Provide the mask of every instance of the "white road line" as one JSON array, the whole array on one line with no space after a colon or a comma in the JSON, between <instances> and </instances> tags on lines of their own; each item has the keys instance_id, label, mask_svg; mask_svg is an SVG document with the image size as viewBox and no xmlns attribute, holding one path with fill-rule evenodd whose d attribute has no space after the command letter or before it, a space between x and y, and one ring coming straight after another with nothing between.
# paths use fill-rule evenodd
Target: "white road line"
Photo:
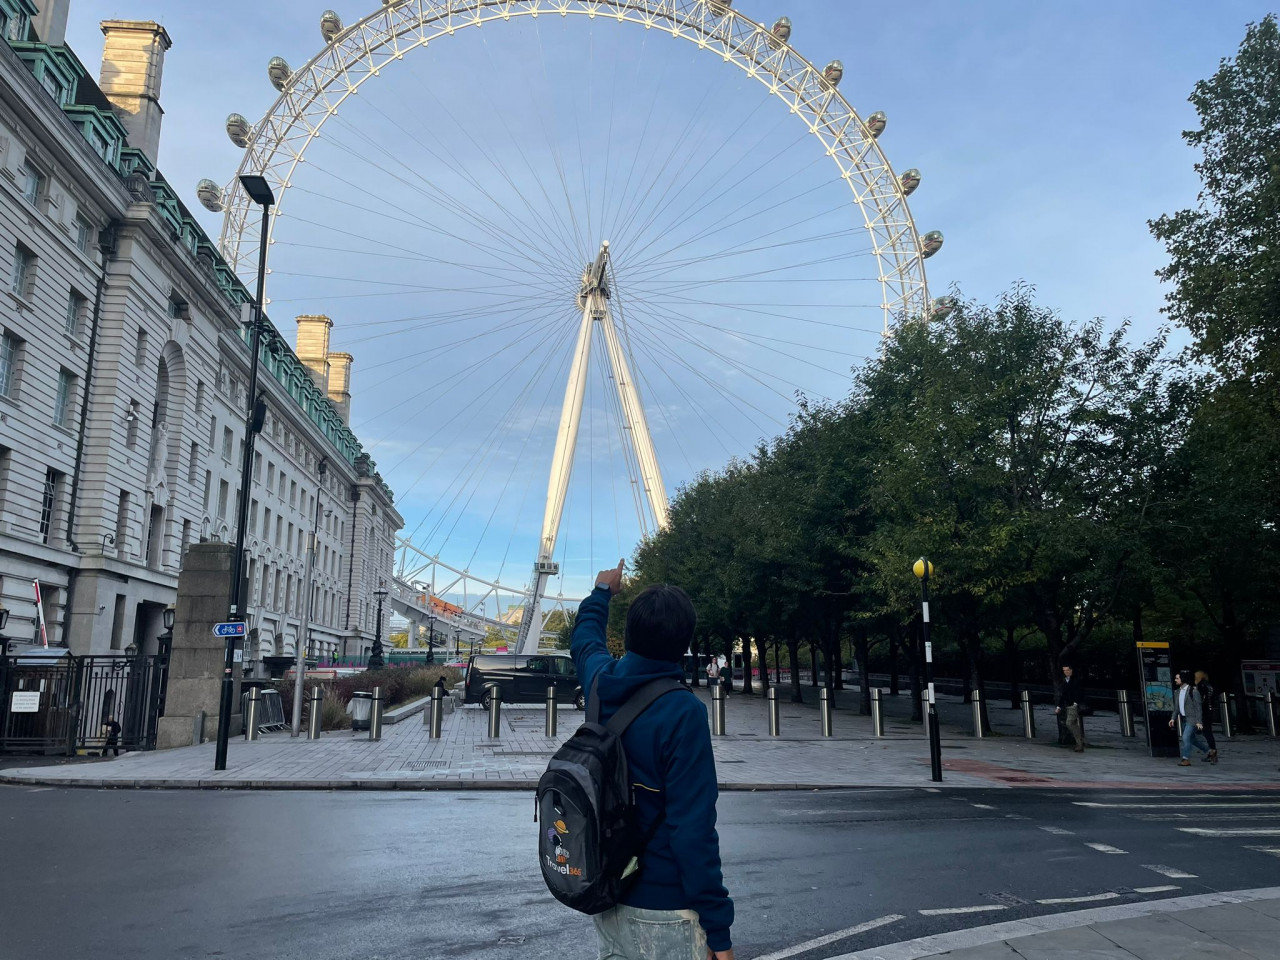
<instances>
[{"instance_id":1,"label":"white road line","mask_svg":"<svg viewBox=\"0 0 1280 960\"><path fill-rule=\"evenodd\" d=\"M961 914L967 914L1002 911L1009 908L1005 905L976 905L974 906L949 908L923 909L917 911L923 916L935 916Z\"/></svg>"},{"instance_id":2,"label":"white road line","mask_svg":"<svg viewBox=\"0 0 1280 960\"><path fill-rule=\"evenodd\" d=\"M1120 898L1121 894L1114 892L1101 893L1101 894L1073 897L1040 899L1034 902L1039 904L1046 905L1073 904L1095 902L1116 899Z\"/></svg>"},{"instance_id":3,"label":"white road line","mask_svg":"<svg viewBox=\"0 0 1280 960\"><path fill-rule=\"evenodd\" d=\"M1143 868L1147 869L1172 879L1192 879L1197 878L1197 875L1183 871L1179 869L1159 864L1143 864Z\"/></svg>"},{"instance_id":4,"label":"white road line","mask_svg":"<svg viewBox=\"0 0 1280 960\"><path fill-rule=\"evenodd\" d=\"M1203 823L1211 823L1235 821L1261 821L1280 820L1280 813L1250 813L1240 814L1218 813L1175 813L1164 814L1130 814L1128 818L1146 822L1162 822L1195 821Z\"/></svg>"},{"instance_id":5,"label":"white road line","mask_svg":"<svg viewBox=\"0 0 1280 960\"><path fill-rule=\"evenodd\" d=\"M840 940L906 919L903 915L894 914L882 917L798 944L792 947L757 958L757 960L780 960L823 947Z\"/></svg>"},{"instance_id":6,"label":"white road line","mask_svg":"<svg viewBox=\"0 0 1280 960\"><path fill-rule=\"evenodd\" d=\"M1275 856L1280 857L1280 848L1275 847L1253 846L1248 846L1245 848L1253 851L1266 853Z\"/></svg>"},{"instance_id":7,"label":"white road line","mask_svg":"<svg viewBox=\"0 0 1280 960\"><path fill-rule=\"evenodd\" d=\"M1223 808L1237 809L1246 808L1280 808L1280 803L1211 803L1201 802L1197 803L1183 802L1137 803L1116 803L1073 801L1073 805L1091 808L1122 809L1149 809L1194 808L1200 809Z\"/></svg>"},{"instance_id":8,"label":"white road line","mask_svg":"<svg viewBox=\"0 0 1280 960\"><path fill-rule=\"evenodd\" d=\"M1280 837L1280 828L1212 828L1178 827L1178 831L1198 836L1222 838L1233 837Z\"/></svg>"},{"instance_id":9,"label":"white road line","mask_svg":"<svg viewBox=\"0 0 1280 960\"><path fill-rule=\"evenodd\" d=\"M1120 855L1127 854L1127 851L1121 849L1107 844L1092 842L1086 842L1085 845L1090 848L1102 853L1116 855Z\"/></svg>"},{"instance_id":10,"label":"white road line","mask_svg":"<svg viewBox=\"0 0 1280 960\"><path fill-rule=\"evenodd\" d=\"M1180 890L1182 887L1175 885L1159 885L1155 886L1133 888L1135 893L1144 894L1151 894L1169 892Z\"/></svg>"},{"instance_id":11,"label":"white road line","mask_svg":"<svg viewBox=\"0 0 1280 960\"><path fill-rule=\"evenodd\" d=\"M1047 826L1041 825L1039 828L1044 831L1054 835L1067 836L1073 836L1074 832L1066 829L1054 826Z\"/></svg>"},{"instance_id":12,"label":"white road line","mask_svg":"<svg viewBox=\"0 0 1280 960\"><path fill-rule=\"evenodd\" d=\"M979 803L971 803L970 805L975 808L979 809L990 810L994 810L995 807L991 805Z\"/></svg>"}]
</instances>

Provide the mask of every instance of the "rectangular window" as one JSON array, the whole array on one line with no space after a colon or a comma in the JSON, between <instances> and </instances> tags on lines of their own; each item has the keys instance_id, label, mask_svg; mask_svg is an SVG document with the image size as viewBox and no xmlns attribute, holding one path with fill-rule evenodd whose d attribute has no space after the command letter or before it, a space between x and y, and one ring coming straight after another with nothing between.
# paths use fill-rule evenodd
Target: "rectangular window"
<instances>
[{"instance_id":1,"label":"rectangular window","mask_svg":"<svg viewBox=\"0 0 1280 960\"><path fill-rule=\"evenodd\" d=\"M152 506L150 513L146 542L146 565L152 569L160 569L163 560L164 544L165 508L161 505L157 504Z\"/></svg>"},{"instance_id":2,"label":"rectangular window","mask_svg":"<svg viewBox=\"0 0 1280 960\"><path fill-rule=\"evenodd\" d=\"M212 451L215 447L216 440L217 422L216 416L211 416L210 419L209 436L208 445Z\"/></svg>"},{"instance_id":3,"label":"rectangular window","mask_svg":"<svg viewBox=\"0 0 1280 960\"><path fill-rule=\"evenodd\" d=\"M247 530L250 537L256 534L258 510L259 505L257 500L253 499L251 503Z\"/></svg>"},{"instance_id":4,"label":"rectangular window","mask_svg":"<svg viewBox=\"0 0 1280 960\"><path fill-rule=\"evenodd\" d=\"M182 527L182 536L180 550L180 558L185 558L186 550L191 541L192 531L192 522L184 519Z\"/></svg>"},{"instance_id":5,"label":"rectangular window","mask_svg":"<svg viewBox=\"0 0 1280 960\"><path fill-rule=\"evenodd\" d=\"M198 474L199 450L198 443L192 442L190 445L189 456L188 483L193 485L197 482Z\"/></svg>"},{"instance_id":6,"label":"rectangular window","mask_svg":"<svg viewBox=\"0 0 1280 960\"><path fill-rule=\"evenodd\" d=\"M267 489L269 493L274 493L275 479L275 467L273 463L268 463L267 472Z\"/></svg>"},{"instance_id":7,"label":"rectangular window","mask_svg":"<svg viewBox=\"0 0 1280 960\"><path fill-rule=\"evenodd\" d=\"M38 201L43 190L44 176L28 163L24 163L21 173L21 186L24 197L33 204Z\"/></svg>"},{"instance_id":8,"label":"rectangular window","mask_svg":"<svg viewBox=\"0 0 1280 960\"><path fill-rule=\"evenodd\" d=\"M118 500L115 537L115 542L117 557L122 558L126 557L128 553L128 535L130 519L130 495L127 491L121 490Z\"/></svg>"},{"instance_id":9,"label":"rectangular window","mask_svg":"<svg viewBox=\"0 0 1280 960\"><path fill-rule=\"evenodd\" d=\"M74 393L76 378L71 372L62 368L59 373L55 402L53 422L56 427L67 427L71 418L74 401Z\"/></svg>"},{"instance_id":10,"label":"rectangular window","mask_svg":"<svg viewBox=\"0 0 1280 960\"><path fill-rule=\"evenodd\" d=\"M205 384L201 381L197 380L196 388L195 411L198 415L204 413L205 395Z\"/></svg>"},{"instance_id":11,"label":"rectangular window","mask_svg":"<svg viewBox=\"0 0 1280 960\"><path fill-rule=\"evenodd\" d=\"M34 283L34 278L36 263L36 257L34 253L20 244L16 244L15 249L11 282L11 290L16 296L26 299L30 297Z\"/></svg>"},{"instance_id":12,"label":"rectangular window","mask_svg":"<svg viewBox=\"0 0 1280 960\"><path fill-rule=\"evenodd\" d=\"M140 406L139 402L135 400L130 402L129 409L125 417L127 426L126 433L126 445L128 449L133 449L136 447L139 429L140 417Z\"/></svg>"},{"instance_id":13,"label":"rectangular window","mask_svg":"<svg viewBox=\"0 0 1280 960\"><path fill-rule=\"evenodd\" d=\"M62 84L55 75L46 68L41 75L40 82L42 86L59 105L62 105L65 97L65 90Z\"/></svg>"},{"instance_id":14,"label":"rectangular window","mask_svg":"<svg viewBox=\"0 0 1280 960\"><path fill-rule=\"evenodd\" d=\"M254 453L254 471L253 476L255 482L260 482L262 478L262 469L263 461L261 453Z\"/></svg>"},{"instance_id":15,"label":"rectangular window","mask_svg":"<svg viewBox=\"0 0 1280 960\"><path fill-rule=\"evenodd\" d=\"M59 512L65 475L53 469L47 469L43 490L39 527L39 531L42 543L49 544L51 535L55 534L60 523Z\"/></svg>"},{"instance_id":16,"label":"rectangular window","mask_svg":"<svg viewBox=\"0 0 1280 960\"><path fill-rule=\"evenodd\" d=\"M224 520L226 519L229 491L228 481L222 480L219 483L219 488L217 508L217 517Z\"/></svg>"},{"instance_id":17,"label":"rectangular window","mask_svg":"<svg viewBox=\"0 0 1280 960\"><path fill-rule=\"evenodd\" d=\"M279 475L279 488L278 495L283 502L285 495L286 477L282 469Z\"/></svg>"},{"instance_id":18,"label":"rectangular window","mask_svg":"<svg viewBox=\"0 0 1280 960\"><path fill-rule=\"evenodd\" d=\"M232 430L228 427L223 427L222 457L226 463L231 463L232 450L234 439Z\"/></svg>"},{"instance_id":19,"label":"rectangular window","mask_svg":"<svg viewBox=\"0 0 1280 960\"><path fill-rule=\"evenodd\" d=\"M291 522L287 528L287 537L285 545L286 552L292 554L294 551L294 526Z\"/></svg>"},{"instance_id":20,"label":"rectangular window","mask_svg":"<svg viewBox=\"0 0 1280 960\"><path fill-rule=\"evenodd\" d=\"M209 509L212 475L211 471L206 471L203 490L203 509L206 513Z\"/></svg>"},{"instance_id":21,"label":"rectangular window","mask_svg":"<svg viewBox=\"0 0 1280 960\"><path fill-rule=\"evenodd\" d=\"M88 300L73 289L69 294L64 324L65 332L72 337L77 337L88 308Z\"/></svg>"},{"instance_id":22,"label":"rectangular window","mask_svg":"<svg viewBox=\"0 0 1280 960\"><path fill-rule=\"evenodd\" d=\"M185 320L190 318L189 304L175 294L170 297L168 304L168 313L171 318Z\"/></svg>"},{"instance_id":23,"label":"rectangular window","mask_svg":"<svg viewBox=\"0 0 1280 960\"><path fill-rule=\"evenodd\" d=\"M82 216L77 216L75 223L76 229L76 238L75 242L78 250L87 255L90 251L90 247L93 240L94 230L93 226L87 219Z\"/></svg>"},{"instance_id":24,"label":"rectangular window","mask_svg":"<svg viewBox=\"0 0 1280 960\"><path fill-rule=\"evenodd\" d=\"M281 546L283 527L283 521L281 517L277 515L276 519L275 536L275 544L278 548Z\"/></svg>"},{"instance_id":25,"label":"rectangular window","mask_svg":"<svg viewBox=\"0 0 1280 960\"><path fill-rule=\"evenodd\" d=\"M148 335L143 328L138 328L135 353L135 364L139 366L144 366L146 362L147 354Z\"/></svg>"},{"instance_id":26,"label":"rectangular window","mask_svg":"<svg viewBox=\"0 0 1280 960\"><path fill-rule=\"evenodd\" d=\"M294 481L290 481L290 494L289 499L290 507L296 507L297 501L297 483Z\"/></svg>"},{"instance_id":27,"label":"rectangular window","mask_svg":"<svg viewBox=\"0 0 1280 960\"><path fill-rule=\"evenodd\" d=\"M0 334L0 396L13 399L15 393L17 368L19 359L20 342L8 332Z\"/></svg>"}]
</instances>

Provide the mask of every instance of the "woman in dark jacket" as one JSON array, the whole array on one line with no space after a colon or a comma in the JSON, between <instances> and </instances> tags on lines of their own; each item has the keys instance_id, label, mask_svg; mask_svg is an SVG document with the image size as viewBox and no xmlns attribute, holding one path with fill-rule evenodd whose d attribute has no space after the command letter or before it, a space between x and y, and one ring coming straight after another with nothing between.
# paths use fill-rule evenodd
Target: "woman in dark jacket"
<instances>
[{"instance_id":1,"label":"woman in dark jacket","mask_svg":"<svg viewBox=\"0 0 1280 960\"><path fill-rule=\"evenodd\" d=\"M1208 673L1203 670L1197 670L1194 675L1196 689L1200 693L1204 720L1203 725L1203 732L1210 749L1209 754L1202 758L1204 762L1217 762L1218 754L1213 728L1213 714L1216 706L1214 689L1210 683Z\"/></svg>"}]
</instances>

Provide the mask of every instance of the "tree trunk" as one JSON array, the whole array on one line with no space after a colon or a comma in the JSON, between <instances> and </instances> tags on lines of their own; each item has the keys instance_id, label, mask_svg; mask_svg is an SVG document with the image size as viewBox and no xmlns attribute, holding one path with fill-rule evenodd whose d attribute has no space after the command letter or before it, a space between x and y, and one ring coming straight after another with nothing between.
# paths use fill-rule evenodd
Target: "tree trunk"
<instances>
[{"instance_id":1,"label":"tree trunk","mask_svg":"<svg viewBox=\"0 0 1280 960\"><path fill-rule=\"evenodd\" d=\"M762 695L767 696L767 692L770 686L770 680L768 670L768 644L767 640L757 638L756 643L757 658L760 666L759 670L760 674L760 685Z\"/></svg>"},{"instance_id":2,"label":"tree trunk","mask_svg":"<svg viewBox=\"0 0 1280 960\"><path fill-rule=\"evenodd\" d=\"M1020 645L1016 639L1016 630L1012 627L1006 627L1004 645L1010 690L1010 709L1021 709L1021 674Z\"/></svg>"},{"instance_id":3,"label":"tree trunk","mask_svg":"<svg viewBox=\"0 0 1280 960\"><path fill-rule=\"evenodd\" d=\"M860 696L859 713L865 716L871 714L871 687L869 679L869 642L865 628L857 627L853 636L853 647L855 660L860 674L863 679L860 685Z\"/></svg>"},{"instance_id":4,"label":"tree trunk","mask_svg":"<svg viewBox=\"0 0 1280 960\"><path fill-rule=\"evenodd\" d=\"M966 643L970 672L968 687L972 691L976 691L980 697L979 714L979 721L984 734L991 734L991 729L987 699L985 693L985 686L981 666L981 638L977 631L973 630L966 637Z\"/></svg>"},{"instance_id":5,"label":"tree trunk","mask_svg":"<svg viewBox=\"0 0 1280 960\"><path fill-rule=\"evenodd\" d=\"M799 662L799 646L800 642L798 638L793 637L787 641L788 654L792 693L790 702L797 703L804 703L800 678Z\"/></svg>"},{"instance_id":6,"label":"tree trunk","mask_svg":"<svg viewBox=\"0 0 1280 960\"><path fill-rule=\"evenodd\" d=\"M899 657L901 646L901 625L895 622L890 625L889 636L889 696L899 696L900 690Z\"/></svg>"},{"instance_id":7,"label":"tree trunk","mask_svg":"<svg viewBox=\"0 0 1280 960\"><path fill-rule=\"evenodd\" d=\"M695 688L700 686L702 669L702 659L700 652L705 641L696 639L691 648L694 654L692 665L693 670L691 684Z\"/></svg>"},{"instance_id":8,"label":"tree trunk","mask_svg":"<svg viewBox=\"0 0 1280 960\"><path fill-rule=\"evenodd\" d=\"M733 668L734 642L732 638L727 637L723 641L723 647L726 664L725 668L721 673L721 685L726 692L733 692Z\"/></svg>"},{"instance_id":9,"label":"tree trunk","mask_svg":"<svg viewBox=\"0 0 1280 960\"><path fill-rule=\"evenodd\" d=\"M751 641L749 637L745 637L741 639L742 645L742 654L743 674L742 693L748 695L753 694L752 657Z\"/></svg>"},{"instance_id":10,"label":"tree trunk","mask_svg":"<svg viewBox=\"0 0 1280 960\"><path fill-rule=\"evenodd\" d=\"M835 648L833 685L835 690L844 690L844 643L843 639L839 639L836 643Z\"/></svg>"},{"instance_id":11,"label":"tree trunk","mask_svg":"<svg viewBox=\"0 0 1280 960\"><path fill-rule=\"evenodd\" d=\"M909 629L907 649L909 653L908 668L909 685L911 693L911 717L913 721L919 722L923 720L921 697L923 691L921 666L922 662L922 640L916 624L913 623Z\"/></svg>"},{"instance_id":12,"label":"tree trunk","mask_svg":"<svg viewBox=\"0 0 1280 960\"><path fill-rule=\"evenodd\" d=\"M811 657L811 681L810 686L817 688L819 684L818 681L819 668L818 657L818 645L816 641L812 639L809 642Z\"/></svg>"}]
</instances>

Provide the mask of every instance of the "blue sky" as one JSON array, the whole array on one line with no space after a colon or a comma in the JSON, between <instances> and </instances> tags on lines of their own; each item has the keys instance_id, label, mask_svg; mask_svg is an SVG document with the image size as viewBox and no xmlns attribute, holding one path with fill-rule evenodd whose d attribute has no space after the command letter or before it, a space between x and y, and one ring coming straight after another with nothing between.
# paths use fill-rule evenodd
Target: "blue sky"
<instances>
[{"instance_id":1,"label":"blue sky","mask_svg":"<svg viewBox=\"0 0 1280 960\"><path fill-rule=\"evenodd\" d=\"M414 538L452 563L522 583L533 557L562 386L575 325L572 300L580 261L607 238L617 244L619 287L649 417L669 489L782 428L795 388L817 396L841 394L849 366L875 349L878 294L848 194L800 125L745 77L694 47L629 26L541 19L536 26L498 24L434 43L369 85L325 130L285 203L272 256L271 317L289 334L292 313L327 312L335 318L334 346L356 354L353 422L396 491ZM990 300L1018 279L1035 284L1042 301L1077 319L1131 320L1137 336L1156 330L1163 293L1153 274L1164 258L1146 220L1194 202L1198 184L1180 132L1195 122L1186 97L1268 9L1257 3L850 3L846 0L738 1L734 7L759 21L791 16L794 46L816 64L844 60L842 92L863 115L881 108L890 118L881 142L896 171L918 166L925 181L910 203L919 228L944 230L947 246L927 264L931 288ZM193 187L202 176L226 183L243 155L222 132L228 112L258 120L274 100L265 65L276 54L298 67L320 50L319 3L73 0L69 42L92 72L98 70L104 17L156 18L175 41L165 65L160 166L216 238L221 218L200 210ZM597 568L632 550L639 529L613 420L608 379L593 373L562 543L568 592L583 589ZM375 4L333 3L348 24ZM743 254L747 239L767 235L772 249Z\"/></svg>"}]
</instances>

